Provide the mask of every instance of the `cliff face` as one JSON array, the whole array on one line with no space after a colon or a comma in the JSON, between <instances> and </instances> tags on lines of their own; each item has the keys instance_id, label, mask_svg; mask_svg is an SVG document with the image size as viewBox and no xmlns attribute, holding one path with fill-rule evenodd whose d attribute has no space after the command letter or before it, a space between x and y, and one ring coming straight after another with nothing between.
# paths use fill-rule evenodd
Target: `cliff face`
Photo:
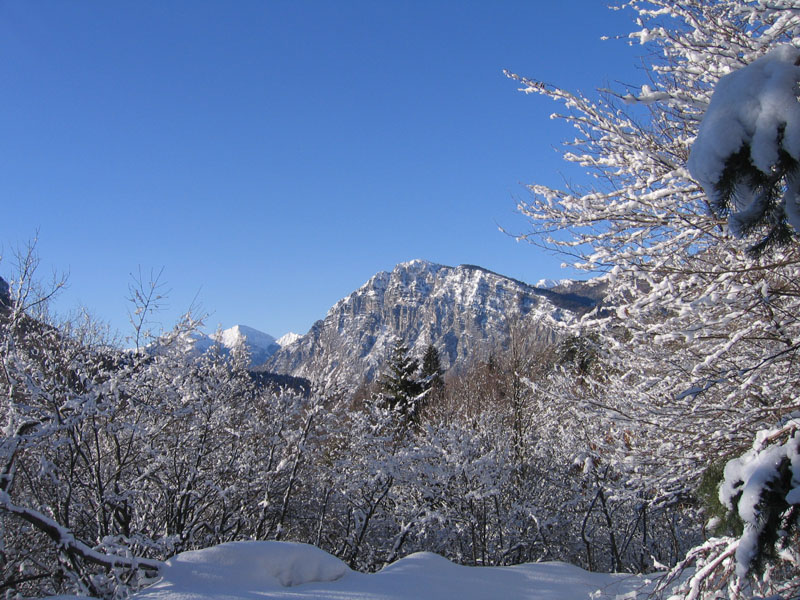
<instances>
[{"instance_id":1,"label":"cliff face","mask_svg":"<svg viewBox=\"0 0 800 600\"><path fill-rule=\"evenodd\" d=\"M274 354L264 366L271 371L304 377L324 386L355 387L365 379L372 380L378 375L396 340L401 339L419 356L430 343L438 348L443 368L457 367L487 354L492 349L503 345L510 327L527 326L535 335L546 339L553 336L551 325L593 307L596 301L583 295L534 287L475 266L450 267L416 260L398 265L393 271L378 273L360 288L335 304L324 319L316 322L305 336Z\"/></svg>"}]
</instances>

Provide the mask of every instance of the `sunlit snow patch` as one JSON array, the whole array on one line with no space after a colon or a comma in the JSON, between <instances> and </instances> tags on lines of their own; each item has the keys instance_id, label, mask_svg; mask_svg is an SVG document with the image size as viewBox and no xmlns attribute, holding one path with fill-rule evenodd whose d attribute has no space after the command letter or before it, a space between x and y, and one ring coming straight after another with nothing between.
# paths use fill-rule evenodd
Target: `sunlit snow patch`
<instances>
[{"instance_id":1,"label":"sunlit snow patch","mask_svg":"<svg viewBox=\"0 0 800 600\"><path fill-rule=\"evenodd\" d=\"M337 580L350 570L341 560L321 550L307 544L287 542L262 541L258 542L230 542L206 549L181 553L169 560L161 571L161 581L137 596L141 598L184 598L245 596L255 592L265 592L313 582L329 582Z\"/></svg>"},{"instance_id":2,"label":"sunlit snow patch","mask_svg":"<svg viewBox=\"0 0 800 600\"><path fill-rule=\"evenodd\" d=\"M492 599L515 600L585 600L589 598L629 598L633 591L646 585L644 579L636 576L592 573L564 563L544 563L502 567L470 567L457 565L438 555L425 552L410 555L373 574L364 574L350 570L343 562L321 550L305 544L282 542L236 542L198 551L183 553L169 560L158 583L134 596L133 600L308 600L337 599L360 600L481 600Z\"/></svg>"}]
</instances>

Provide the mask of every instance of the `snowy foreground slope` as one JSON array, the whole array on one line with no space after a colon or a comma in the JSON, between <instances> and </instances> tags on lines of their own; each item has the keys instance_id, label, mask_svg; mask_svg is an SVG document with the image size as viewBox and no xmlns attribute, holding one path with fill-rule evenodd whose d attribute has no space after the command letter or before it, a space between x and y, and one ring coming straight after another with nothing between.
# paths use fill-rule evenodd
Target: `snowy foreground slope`
<instances>
[{"instance_id":1,"label":"snowy foreground slope","mask_svg":"<svg viewBox=\"0 0 800 600\"><path fill-rule=\"evenodd\" d=\"M134 600L277 599L429 600L456 599L461 600L496 599L500 600L531 599L565 600L595 598L630 598L646 581L637 576L591 573L570 565L556 562L502 567L462 567L432 553L417 553L400 560L371 575L352 571L340 560L310 545L287 542L233 542L202 550L182 553L168 561L158 582L134 596Z\"/></svg>"}]
</instances>

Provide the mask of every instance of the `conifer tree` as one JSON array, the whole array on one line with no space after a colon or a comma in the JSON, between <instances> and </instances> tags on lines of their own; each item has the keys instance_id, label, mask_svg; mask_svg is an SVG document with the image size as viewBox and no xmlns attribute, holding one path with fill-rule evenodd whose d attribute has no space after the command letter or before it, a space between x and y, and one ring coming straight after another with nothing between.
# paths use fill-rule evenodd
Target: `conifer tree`
<instances>
[{"instance_id":1,"label":"conifer tree","mask_svg":"<svg viewBox=\"0 0 800 600\"><path fill-rule=\"evenodd\" d=\"M396 412L403 422L417 421L420 397L425 390L423 383L416 374L419 368L419 361L409 356L409 348L399 339L393 348L386 372L380 380L381 389L377 400L383 407Z\"/></svg>"},{"instance_id":2,"label":"conifer tree","mask_svg":"<svg viewBox=\"0 0 800 600\"><path fill-rule=\"evenodd\" d=\"M800 51L790 44L781 44L751 63L722 77L717 84L693 145L688 164L690 171L703 186L709 198L712 210L728 218L731 232L738 237L758 236L750 251L756 256L768 248L788 244L800 226L800 206L797 201L800 184L800 106L797 99L800 76Z\"/></svg>"},{"instance_id":3,"label":"conifer tree","mask_svg":"<svg viewBox=\"0 0 800 600\"><path fill-rule=\"evenodd\" d=\"M417 406L417 419L424 408L434 401L442 397L444 389L444 383L439 353L433 344L429 344L426 349L423 355L420 370L421 383L424 394L418 401Z\"/></svg>"},{"instance_id":4,"label":"conifer tree","mask_svg":"<svg viewBox=\"0 0 800 600\"><path fill-rule=\"evenodd\" d=\"M439 353L434 344L429 344L427 347L422 359L421 372L425 388L436 391L442 387L443 383L441 364Z\"/></svg>"}]
</instances>

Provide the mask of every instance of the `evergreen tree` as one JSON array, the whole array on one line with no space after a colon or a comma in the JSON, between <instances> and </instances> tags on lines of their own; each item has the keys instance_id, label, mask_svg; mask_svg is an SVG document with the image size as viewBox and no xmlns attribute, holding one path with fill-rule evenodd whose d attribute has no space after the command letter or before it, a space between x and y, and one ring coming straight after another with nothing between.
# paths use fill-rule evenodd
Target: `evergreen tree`
<instances>
[{"instance_id":1,"label":"evergreen tree","mask_svg":"<svg viewBox=\"0 0 800 600\"><path fill-rule=\"evenodd\" d=\"M417 404L417 414L419 415L423 409L432 402L441 398L444 390L444 382L442 374L441 363L438 351L433 344L429 344L426 348L422 360L420 378L421 376L421 384L425 393L419 400Z\"/></svg>"},{"instance_id":2,"label":"evergreen tree","mask_svg":"<svg viewBox=\"0 0 800 600\"><path fill-rule=\"evenodd\" d=\"M400 417L401 421L406 422L416 421L418 417L420 396L426 391L423 382L417 375L419 367L419 361L409 356L409 348L399 339L393 348L386 372L380 380L381 389L378 395L378 401L383 407L396 412Z\"/></svg>"},{"instance_id":3,"label":"evergreen tree","mask_svg":"<svg viewBox=\"0 0 800 600\"><path fill-rule=\"evenodd\" d=\"M424 387L428 390L439 391L443 385L443 381L440 357L438 351L433 344L429 344L427 347L422 359L421 372Z\"/></svg>"},{"instance_id":4,"label":"evergreen tree","mask_svg":"<svg viewBox=\"0 0 800 600\"><path fill-rule=\"evenodd\" d=\"M739 237L759 236L750 249L754 256L771 247L789 244L800 225L800 205L797 198L800 185L800 105L797 101L798 85L800 78L800 51L788 44L781 44L765 55L721 78L714 88L714 93L702 122L688 162L689 169L706 191L713 211L728 217L730 232Z\"/></svg>"},{"instance_id":5,"label":"evergreen tree","mask_svg":"<svg viewBox=\"0 0 800 600\"><path fill-rule=\"evenodd\" d=\"M8 283L0 276L0 307L10 307L11 303L10 288Z\"/></svg>"}]
</instances>

